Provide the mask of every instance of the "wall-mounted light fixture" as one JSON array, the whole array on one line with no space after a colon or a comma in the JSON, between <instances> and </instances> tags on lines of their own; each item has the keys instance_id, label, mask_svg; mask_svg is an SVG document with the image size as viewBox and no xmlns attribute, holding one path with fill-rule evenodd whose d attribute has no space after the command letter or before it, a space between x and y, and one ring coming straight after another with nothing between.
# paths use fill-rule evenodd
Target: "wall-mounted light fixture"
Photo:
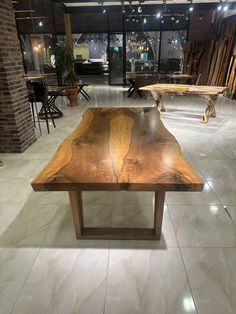
<instances>
[{"instance_id":1,"label":"wall-mounted light fixture","mask_svg":"<svg viewBox=\"0 0 236 314\"><path fill-rule=\"evenodd\" d=\"M132 1L130 1L129 4L131 11L133 14L135 11L135 9L132 4Z\"/></svg>"}]
</instances>

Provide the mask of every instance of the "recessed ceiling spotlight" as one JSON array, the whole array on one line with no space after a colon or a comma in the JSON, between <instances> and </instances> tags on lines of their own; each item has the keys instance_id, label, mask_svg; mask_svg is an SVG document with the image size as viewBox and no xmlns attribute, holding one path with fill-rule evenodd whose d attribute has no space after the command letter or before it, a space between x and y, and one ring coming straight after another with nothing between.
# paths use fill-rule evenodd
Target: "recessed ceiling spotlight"
<instances>
[{"instance_id":1,"label":"recessed ceiling spotlight","mask_svg":"<svg viewBox=\"0 0 236 314\"><path fill-rule=\"evenodd\" d=\"M162 20L161 23L164 23L164 20Z\"/></svg>"},{"instance_id":2,"label":"recessed ceiling spotlight","mask_svg":"<svg viewBox=\"0 0 236 314\"><path fill-rule=\"evenodd\" d=\"M171 19L172 21L176 19L172 16Z\"/></svg>"},{"instance_id":3,"label":"recessed ceiling spotlight","mask_svg":"<svg viewBox=\"0 0 236 314\"><path fill-rule=\"evenodd\" d=\"M102 13L106 13L106 9L104 7Z\"/></svg>"},{"instance_id":4,"label":"recessed ceiling spotlight","mask_svg":"<svg viewBox=\"0 0 236 314\"><path fill-rule=\"evenodd\" d=\"M203 18L203 14L200 13L199 15L199 19L202 20Z\"/></svg>"},{"instance_id":5,"label":"recessed ceiling spotlight","mask_svg":"<svg viewBox=\"0 0 236 314\"><path fill-rule=\"evenodd\" d=\"M148 23L147 22L146 18L144 18L143 21L144 24Z\"/></svg>"},{"instance_id":6,"label":"recessed ceiling spotlight","mask_svg":"<svg viewBox=\"0 0 236 314\"><path fill-rule=\"evenodd\" d=\"M167 7L166 0L163 0L163 11L166 12L167 11Z\"/></svg>"},{"instance_id":7,"label":"recessed ceiling spotlight","mask_svg":"<svg viewBox=\"0 0 236 314\"><path fill-rule=\"evenodd\" d=\"M191 13L194 9L192 5L189 9L189 10Z\"/></svg>"},{"instance_id":8,"label":"recessed ceiling spotlight","mask_svg":"<svg viewBox=\"0 0 236 314\"><path fill-rule=\"evenodd\" d=\"M222 5L218 5L217 10L220 11L222 10Z\"/></svg>"},{"instance_id":9,"label":"recessed ceiling spotlight","mask_svg":"<svg viewBox=\"0 0 236 314\"><path fill-rule=\"evenodd\" d=\"M122 9L123 10L121 11L124 15L126 13L125 6L124 8L124 3L121 3Z\"/></svg>"},{"instance_id":10,"label":"recessed ceiling spotlight","mask_svg":"<svg viewBox=\"0 0 236 314\"><path fill-rule=\"evenodd\" d=\"M38 24L41 28L43 26L43 22L41 21L40 20Z\"/></svg>"},{"instance_id":11,"label":"recessed ceiling spotlight","mask_svg":"<svg viewBox=\"0 0 236 314\"><path fill-rule=\"evenodd\" d=\"M130 1L129 4L131 11L133 14L135 11L135 9L132 5L132 1Z\"/></svg>"},{"instance_id":12,"label":"recessed ceiling spotlight","mask_svg":"<svg viewBox=\"0 0 236 314\"><path fill-rule=\"evenodd\" d=\"M157 18L160 18L161 17L161 13L159 11L156 15Z\"/></svg>"},{"instance_id":13,"label":"recessed ceiling spotlight","mask_svg":"<svg viewBox=\"0 0 236 314\"><path fill-rule=\"evenodd\" d=\"M179 19L177 19L176 21L177 25L179 23Z\"/></svg>"}]
</instances>

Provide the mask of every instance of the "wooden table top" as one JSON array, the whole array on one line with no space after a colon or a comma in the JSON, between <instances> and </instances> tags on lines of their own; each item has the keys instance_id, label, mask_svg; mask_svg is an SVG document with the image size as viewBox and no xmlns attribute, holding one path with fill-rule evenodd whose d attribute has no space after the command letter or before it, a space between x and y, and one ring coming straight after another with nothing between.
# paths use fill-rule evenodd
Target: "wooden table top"
<instances>
[{"instance_id":1,"label":"wooden table top","mask_svg":"<svg viewBox=\"0 0 236 314\"><path fill-rule=\"evenodd\" d=\"M228 87L218 86L206 86L196 85L176 84L163 84L159 83L159 84L150 85L143 87L139 88L142 90L145 90L161 92L178 93L192 94L209 95L214 95L223 93L227 88Z\"/></svg>"},{"instance_id":2,"label":"wooden table top","mask_svg":"<svg viewBox=\"0 0 236 314\"><path fill-rule=\"evenodd\" d=\"M181 74L170 74L166 76L173 79L178 79L187 78L185 79L189 78L193 78L193 75L187 74L181 73L183 74L179 73Z\"/></svg>"},{"instance_id":3,"label":"wooden table top","mask_svg":"<svg viewBox=\"0 0 236 314\"><path fill-rule=\"evenodd\" d=\"M111 190L156 191L201 191L203 187L203 181L182 156L179 144L175 138L164 126L160 118L160 114L157 108L89 108L85 112L79 125L72 134L65 139L50 162L31 184L35 191L82 190L94 190L107 191Z\"/></svg>"},{"instance_id":4,"label":"wooden table top","mask_svg":"<svg viewBox=\"0 0 236 314\"><path fill-rule=\"evenodd\" d=\"M126 78L129 79L134 79L139 76L142 77L151 77L155 76L155 73L149 73L133 72L126 72Z\"/></svg>"},{"instance_id":5,"label":"wooden table top","mask_svg":"<svg viewBox=\"0 0 236 314\"><path fill-rule=\"evenodd\" d=\"M43 79L49 76L53 76L57 74L55 73L38 73L32 74L34 73L27 75L26 74L25 79L28 81Z\"/></svg>"}]
</instances>

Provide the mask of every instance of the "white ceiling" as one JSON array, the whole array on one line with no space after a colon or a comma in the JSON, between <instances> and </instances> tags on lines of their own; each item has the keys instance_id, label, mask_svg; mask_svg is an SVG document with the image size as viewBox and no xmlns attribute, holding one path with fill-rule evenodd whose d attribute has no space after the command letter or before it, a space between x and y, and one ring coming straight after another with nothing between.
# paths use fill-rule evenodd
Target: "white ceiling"
<instances>
[{"instance_id":1,"label":"white ceiling","mask_svg":"<svg viewBox=\"0 0 236 314\"><path fill-rule=\"evenodd\" d=\"M84 1L86 2L65 3L64 3L66 7L77 7L94 6L98 6L102 5L100 4L96 1L92 2L88 2ZM189 4L191 3L185 0L167 0L166 4L181 4L186 3L184 4ZM164 2L161 0L150 0L145 2L141 4L144 5L157 4L161 4ZM197 0L192 2L195 3L216 3L221 1L217 0ZM104 6L120 6L121 4L122 3L118 1L116 2L104 2ZM139 1L132 1L132 5L138 5L139 3ZM124 1L125 6L126 5L129 5L129 1ZM236 0L232 0L234 1L227 1L230 2L236 2Z\"/></svg>"}]
</instances>

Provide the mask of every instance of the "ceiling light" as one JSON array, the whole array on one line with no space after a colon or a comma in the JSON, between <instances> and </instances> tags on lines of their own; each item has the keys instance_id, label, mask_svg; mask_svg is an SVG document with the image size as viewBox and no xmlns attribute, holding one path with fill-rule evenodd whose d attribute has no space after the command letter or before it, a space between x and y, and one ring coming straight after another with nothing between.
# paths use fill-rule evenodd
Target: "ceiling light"
<instances>
[{"instance_id":1,"label":"ceiling light","mask_svg":"<svg viewBox=\"0 0 236 314\"><path fill-rule=\"evenodd\" d=\"M145 24L146 24L147 21L145 17L143 20L144 25Z\"/></svg>"},{"instance_id":2,"label":"ceiling light","mask_svg":"<svg viewBox=\"0 0 236 314\"><path fill-rule=\"evenodd\" d=\"M162 20L161 23L164 23L164 20Z\"/></svg>"},{"instance_id":3,"label":"ceiling light","mask_svg":"<svg viewBox=\"0 0 236 314\"><path fill-rule=\"evenodd\" d=\"M228 4L225 4L223 8L224 11L228 10Z\"/></svg>"},{"instance_id":4,"label":"ceiling light","mask_svg":"<svg viewBox=\"0 0 236 314\"><path fill-rule=\"evenodd\" d=\"M222 5L219 5L217 8L218 11L221 11L222 9Z\"/></svg>"},{"instance_id":5,"label":"ceiling light","mask_svg":"<svg viewBox=\"0 0 236 314\"><path fill-rule=\"evenodd\" d=\"M126 12L125 7L123 1L121 4L122 9L122 13L125 14Z\"/></svg>"},{"instance_id":6,"label":"ceiling light","mask_svg":"<svg viewBox=\"0 0 236 314\"><path fill-rule=\"evenodd\" d=\"M41 21L40 20L38 24L41 28L43 26L43 22Z\"/></svg>"},{"instance_id":7,"label":"ceiling light","mask_svg":"<svg viewBox=\"0 0 236 314\"><path fill-rule=\"evenodd\" d=\"M163 0L163 11L166 12L167 11L167 7L166 0Z\"/></svg>"},{"instance_id":8,"label":"ceiling light","mask_svg":"<svg viewBox=\"0 0 236 314\"><path fill-rule=\"evenodd\" d=\"M177 18L176 23L179 23L179 19L178 20Z\"/></svg>"},{"instance_id":9,"label":"ceiling light","mask_svg":"<svg viewBox=\"0 0 236 314\"><path fill-rule=\"evenodd\" d=\"M189 10L191 13L194 9L192 5L189 9Z\"/></svg>"},{"instance_id":10,"label":"ceiling light","mask_svg":"<svg viewBox=\"0 0 236 314\"><path fill-rule=\"evenodd\" d=\"M138 13L142 13L142 9L140 1L139 0L138 10L137 8Z\"/></svg>"},{"instance_id":11,"label":"ceiling light","mask_svg":"<svg viewBox=\"0 0 236 314\"><path fill-rule=\"evenodd\" d=\"M172 16L171 19L172 21L176 19Z\"/></svg>"},{"instance_id":12,"label":"ceiling light","mask_svg":"<svg viewBox=\"0 0 236 314\"><path fill-rule=\"evenodd\" d=\"M106 13L106 10L103 5L103 1L99 2L101 1L98 1L99 5L100 3L102 7L102 13Z\"/></svg>"},{"instance_id":13,"label":"ceiling light","mask_svg":"<svg viewBox=\"0 0 236 314\"><path fill-rule=\"evenodd\" d=\"M159 11L156 15L157 18L160 18L161 17L161 13Z\"/></svg>"},{"instance_id":14,"label":"ceiling light","mask_svg":"<svg viewBox=\"0 0 236 314\"><path fill-rule=\"evenodd\" d=\"M129 5L132 13L136 12L135 11L135 9L132 5L132 1L130 1Z\"/></svg>"}]
</instances>

